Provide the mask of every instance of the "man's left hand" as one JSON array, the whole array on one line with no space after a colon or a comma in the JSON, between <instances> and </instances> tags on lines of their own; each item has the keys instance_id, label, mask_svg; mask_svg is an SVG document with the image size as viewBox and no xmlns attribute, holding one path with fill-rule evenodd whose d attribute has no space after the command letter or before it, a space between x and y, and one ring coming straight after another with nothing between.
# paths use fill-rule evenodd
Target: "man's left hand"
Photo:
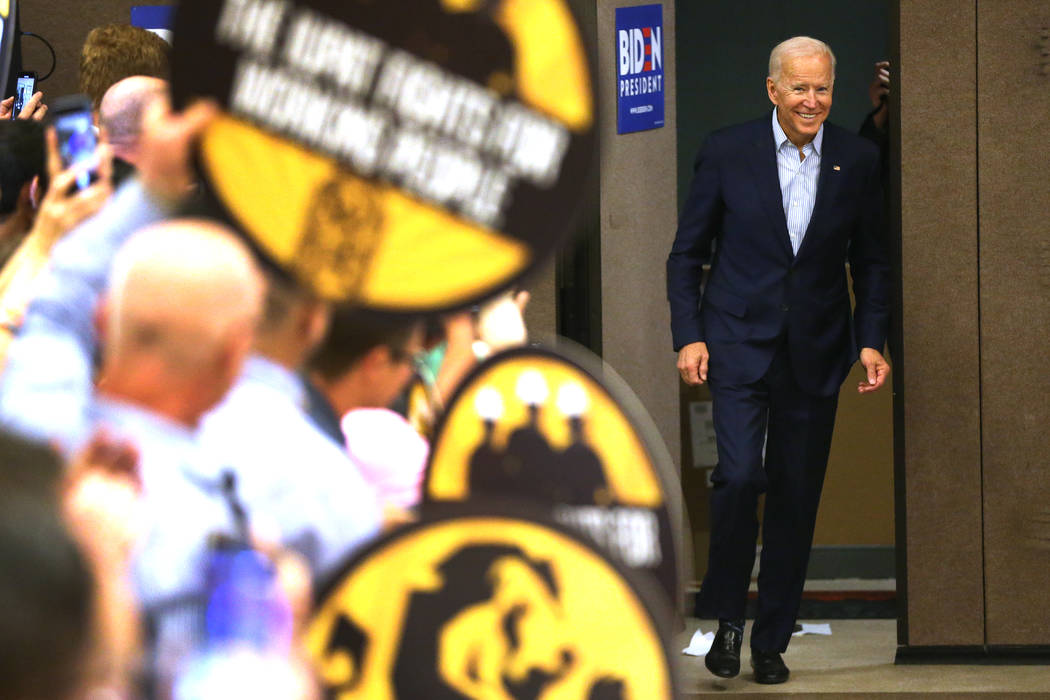
<instances>
[{"instance_id":1,"label":"man's left hand","mask_svg":"<svg viewBox=\"0 0 1050 700\"><path fill-rule=\"evenodd\" d=\"M888 98L890 87L889 61L880 61L874 65L874 75L869 88L869 96L872 106L876 110L873 115L873 120L876 127L885 130L888 119Z\"/></svg>"},{"instance_id":2,"label":"man's left hand","mask_svg":"<svg viewBox=\"0 0 1050 700\"><path fill-rule=\"evenodd\" d=\"M879 351L872 348L863 348L860 353L860 360L867 372L867 381L863 381L858 384L858 393L863 394L878 391L886 382L890 373L890 365Z\"/></svg>"}]
</instances>

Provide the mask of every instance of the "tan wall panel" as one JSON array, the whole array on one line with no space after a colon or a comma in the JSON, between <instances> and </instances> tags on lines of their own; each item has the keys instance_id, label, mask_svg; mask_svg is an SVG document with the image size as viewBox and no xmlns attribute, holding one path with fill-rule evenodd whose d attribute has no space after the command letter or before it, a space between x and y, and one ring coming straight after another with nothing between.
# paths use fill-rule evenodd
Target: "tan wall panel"
<instances>
[{"instance_id":1,"label":"tan wall panel","mask_svg":"<svg viewBox=\"0 0 1050 700\"><path fill-rule=\"evenodd\" d=\"M814 546L892 546L894 542L893 437L892 387L886 387L873 394L859 395L856 386L867 377L865 368L858 362L853 368L841 388L835 427L813 542Z\"/></svg>"},{"instance_id":2,"label":"tan wall panel","mask_svg":"<svg viewBox=\"0 0 1050 700\"><path fill-rule=\"evenodd\" d=\"M1050 376L1045 361L1050 331L1050 184L1047 174L1050 152L1046 118L1050 115L1050 76L1041 73L1040 29L1050 26L1050 7L1044 0L978 1L978 142L980 201L980 281L985 569L988 644L1050 644L1050 479L1046 433L1050 420Z\"/></svg>"},{"instance_id":3,"label":"tan wall panel","mask_svg":"<svg viewBox=\"0 0 1050 700\"><path fill-rule=\"evenodd\" d=\"M598 80L601 155L600 174L602 341L603 357L626 381L640 399L657 426L672 456L680 455L678 377L670 335L669 309L665 289L665 262L673 240L677 222L676 198L675 25L675 2L663 2L663 36L665 87L665 125L659 129L623 135L616 135L615 6L651 4L651 0L596 0L597 14Z\"/></svg>"},{"instance_id":4,"label":"tan wall panel","mask_svg":"<svg viewBox=\"0 0 1050 700\"><path fill-rule=\"evenodd\" d=\"M530 301L525 311L525 318L530 340L552 343L557 333L556 285L555 272L555 263L553 255L550 260L539 268L523 281L522 287L530 293Z\"/></svg>"},{"instance_id":5,"label":"tan wall panel","mask_svg":"<svg viewBox=\"0 0 1050 700\"><path fill-rule=\"evenodd\" d=\"M900 0L900 62L897 85L901 107L901 180L904 396L908 644L915 645L975 645L984 643L984 605L982 585L980 446L980 393L977 296L977 238L975 24L973 3L956 0Z\"/></svg>"},{"instance_id":6,"label":"tan wall panel","mask_svg":"<svg viewBox=\"0 0 1050 700\"><path fill-rule=\"evenodd\" d=\"M39 86L45 93L45 100L65 94L77 92L80 49L87 34L92 28L112 23L129 23L131 6L176 4L173 0L168 2L153 0L29 0L20 3L22 30L42 35L54 48L57 62L54 74ZM35 39L28 37L23 40L23 62L26 67L42 75L50 66L50 56L45 47Z\"/></svg>"}]
</instances>

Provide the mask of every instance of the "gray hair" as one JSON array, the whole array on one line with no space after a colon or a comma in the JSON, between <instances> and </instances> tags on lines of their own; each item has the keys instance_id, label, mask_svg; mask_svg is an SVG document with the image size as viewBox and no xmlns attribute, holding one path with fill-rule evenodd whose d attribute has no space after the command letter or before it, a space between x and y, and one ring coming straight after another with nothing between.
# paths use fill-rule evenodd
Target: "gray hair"
<instances>
[{"instance_id":1,"label":"gray hair","mask_svg":"<svg viewBox=\"0 0 1050 700\"><path fill-rule=\"evenodd\" d=\"M171 219L148 227L133 235L118 251L111 266L106 304L109 311L110 325L104 350L108 359L132 351L160 352L171 366L194 367L211 360L216 349L234 334L254 328L259 316L263 292L262 280L250 249L231 232L214 222L190 219Z\"/></svg>"},{"instance_id":2,"label":"gray hair","mask_svg":"<svg viewBox=\"0 0 1050 700\"><path fill-rule=\"evenodd\" d=\"M781 81L784 58L825 55L830 58L832 83L834 83L836 59L830 47L822 41L806 36L796 36L783 41L773 48L769 60L769 77L776 82Z\"/></svg>"}]
</instances>

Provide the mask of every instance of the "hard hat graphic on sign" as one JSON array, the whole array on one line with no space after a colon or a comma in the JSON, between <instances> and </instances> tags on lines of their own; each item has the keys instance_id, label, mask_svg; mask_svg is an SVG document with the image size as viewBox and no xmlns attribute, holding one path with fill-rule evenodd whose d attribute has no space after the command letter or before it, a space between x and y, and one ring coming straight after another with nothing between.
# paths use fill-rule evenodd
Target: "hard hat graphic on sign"
<instances>
[{"instance_id":1,"label":"hard hat graphic on sign","mask_svg":"<svg viewBox=\"0 0 1050 700\"><path fill-rule=\"evenodd\" d=\"M644 585L580 538L541 518L451 511L402 530L359 555L324 593L306 635L307 646L328 697L451 700L475 699L618 700L668 699L674 697L674 678L667 646L670 631L661 626L660 596L651 597Z\"/></svg>"}]
</instances>

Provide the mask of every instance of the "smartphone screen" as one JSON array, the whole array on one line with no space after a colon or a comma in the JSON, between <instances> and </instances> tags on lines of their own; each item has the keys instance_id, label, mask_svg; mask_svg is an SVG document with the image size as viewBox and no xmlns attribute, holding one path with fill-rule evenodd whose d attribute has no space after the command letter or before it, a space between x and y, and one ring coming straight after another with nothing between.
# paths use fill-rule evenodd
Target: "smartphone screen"
<instances>
[{"instance_id":1,"label":"smartphone screen","mask_svg":"<svg viewBox=\"0 0 1050 700\"><path fill-rule=\"evenodd\" d=\"M61 158L65 169L76 163L95 161L96 140L91 113L88 109L57 114L53 122L57 133ZM77 189L84 189L97 179L97 163L92 163L87 170L82 171L77 177L76 183Z\"/></svg>"},{"instance_id":2,"label":"smartphone screen","mask_svg":"<svg viewBox=\"0 0 1050 700\"><path fill-rule=\"evenodd\" d=\"M17 81L14 105L12 110L11 119L17 118L24 106L31 98L34 93L36 80L35 75L27 74L23 74L18 77Z\"/></svg>"}]
</instances>

